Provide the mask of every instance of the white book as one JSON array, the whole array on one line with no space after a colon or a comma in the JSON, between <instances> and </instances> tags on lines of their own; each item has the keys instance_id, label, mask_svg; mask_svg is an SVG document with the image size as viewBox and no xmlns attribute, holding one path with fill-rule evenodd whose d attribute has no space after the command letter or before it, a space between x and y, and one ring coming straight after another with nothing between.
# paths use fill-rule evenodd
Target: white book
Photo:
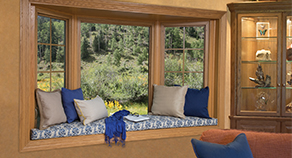
<instances>
[{"instance_id":1,"label":"white book","mask_svg":"<svg viewBox=\"0 0 292 158\"><path fill-rule=\"evenodd\" d=\"M137 116L133 116L129 115L128 116L124 116L124 118L130 121L137 122L148 120L151 119L149 117L141 116L142 115Z\"/></svg>"}]
</instances>

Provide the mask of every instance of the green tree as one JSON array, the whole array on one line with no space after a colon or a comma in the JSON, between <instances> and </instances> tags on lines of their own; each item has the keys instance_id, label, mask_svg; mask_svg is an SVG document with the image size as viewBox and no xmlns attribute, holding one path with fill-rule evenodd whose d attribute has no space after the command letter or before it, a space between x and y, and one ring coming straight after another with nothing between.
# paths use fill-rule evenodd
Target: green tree
<instances>
[{"instance_id":1,"label":"green tree","mask_svg":"<svg viewBox=\"0 0 292 158\"><path fill-rule=\"evenodd\" d=\"M144 61L146 61L148 58L148 50L145 48L144 47L142 52L138 57L137 62L138 60L138 65L142 65Z\"/></svg>"},{"instance_id":2,"label":"green tree","mask_svg":"<svg viewBox=\"0 0 292 158\"><path fill-rule=\"evenodd\" d=\"M81 59L83 60L87 59L90 55L89 54L88 48L90 48L89 42L88 42L87 38L83 38L81 48Z\"/></svg>"},{"instance_id":3,"label":"green tree","mask_svg":"<svg viewBox=\"0 0 292 158\"><path fill-rule=\"evenodd\" d=\"M118 48L122 55L123 54L124 56L123 51L124 53L124 43L122 39L118 42Z\"/></svg>"},{"instance_id":4,"label":"green tree","mask_svg":"<svg viewBox=\"0 0 292 158\"><path fill-rule=\"evenodd\" d=\"M142 42L141 34L139 34L137 38L138 38L137 43L138 46L142 46L143 40Z\"/></svg>"},{"instance_id":5,"label":"green tree","mask_svg":"<svg viewBox=\"0 0 292 158\"><path fill-rule=\"evenodd\" d=\"M120 66L121 55L119 51L117 50L119 49L116 49L113 54L114 58L114 64L118 66Z\"/></svg>"},{"instance_id":6,"label":"green tree","mask_svg":"<svg viewBox=\"0 0 292 158\"><path fill-rule=\"evenodd\" d=\"M117 42L115 37L113 35L113 38L111 40L111 50L114 51L115 51L115 50L117 47Z\"/></svg>"},{"instance_id":7,"label":"green tree","mask_svg":"<svg viewBox=\"0 0 292 158\"><path fill-rule=\"evenodd\" d=\"M45 63L49 63L50 61L50 56L51 58L50 54L50 50L48 49L46 49L44 55L44 57Z\"/></svg>"},{"instance_id":8,"label":"green tree","mask_svg":"<svg viewBox=\"0 0 292 158\"><path fill-rule=\"evenodd\" d=\"M95 52L96 53L100 52L100 44L99 37L97 34L94 38L92 45L94 53Z\"/></svg>"},{"instance_id":9,"label":"green tree","mask_svg":"<svg viewBox=\"0 0 292 158\"><path fill-rule=\"evenodd\" d=\"M65 59L64 52L64 47L59 47L57 51L56 57L56 61L60 63L64 63Z\"/></svg>"},{"instance_id":10,"label":"green tree","mask_svg":"<svg viewBox=\"0 0 292 158\"><path fill-rule=\"evenodd\" d=\"M172 44L173 48L182 48L183 44L182 45L183 41L180 35L180 29L177 27L175 27L173 31L172 40L173 41Z\"/></svg>"}]
</instances>

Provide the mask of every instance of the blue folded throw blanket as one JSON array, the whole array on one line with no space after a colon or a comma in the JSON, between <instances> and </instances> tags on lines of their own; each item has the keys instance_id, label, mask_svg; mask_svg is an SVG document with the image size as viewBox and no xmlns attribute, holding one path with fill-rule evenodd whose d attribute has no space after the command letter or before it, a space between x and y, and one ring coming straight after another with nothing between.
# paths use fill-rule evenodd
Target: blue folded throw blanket
<instances>
[{"instance_id":1,"label":"blue folded throw blanket","mask_svg":"<svg viewBox=\"0 0 292 158\"><path fill-rule=\"evenodd\" d=\"M127 110L121 110L115 113L111 116L105 119L105 127L106 125L105 134L105 142L109 144L110 147L111 145L111 141L115 141L115 145L116 144L119 142L121 142L124 147L126 138L126 133L125 122L123 121L123 117L128 115L131 113Z\"/></svg>"}]
</instances>

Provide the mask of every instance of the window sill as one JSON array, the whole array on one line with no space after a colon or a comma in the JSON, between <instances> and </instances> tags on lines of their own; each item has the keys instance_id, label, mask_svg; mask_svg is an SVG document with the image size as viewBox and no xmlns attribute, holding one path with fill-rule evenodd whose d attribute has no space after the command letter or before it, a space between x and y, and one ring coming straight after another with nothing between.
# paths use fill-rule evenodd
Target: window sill
<instances>
[{"instance_id":1,"label":"window sill","mask_svg":"<svg viewBox=\"0 0 292 158\"><path fill-rule=\"evenodd\" d=\"M92 145L100 145L102 144L107 145L104 141L104 134L99 134L97 135L93 135L79 136L63 138L56 138L44 140L29 140L28 142L21 151L22 152L26 152L44 150L57 149L63 148L76 147ZM146 140L156 139L171 138L177 137L194 136L201 135L202 132L207 130L210 129L219 129L219 127L217 126L203 126L199 127L186 127L182 128L162 129L151 130L139 131L135 131L127 132L127 137L126 142Z\"/></svg>"}]
</instances>

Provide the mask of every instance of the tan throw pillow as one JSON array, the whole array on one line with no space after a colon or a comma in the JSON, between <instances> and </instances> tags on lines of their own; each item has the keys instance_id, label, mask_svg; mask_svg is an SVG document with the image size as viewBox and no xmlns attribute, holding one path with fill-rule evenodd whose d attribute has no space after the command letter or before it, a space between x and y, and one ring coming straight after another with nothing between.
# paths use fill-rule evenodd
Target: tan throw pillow
<instances>
[{"instance_id":1,"label":"tan throw pillow","mask_svg":"<svg viewBox=\"0 0 292 158\"><path fill-rule=\"evenodd\" d=\"M40 90L42 89L37 89L36 92L37 103L39 108L40 114L40 125L39 129L42 130L48 128L48 127L53 125L62 123L67 121L66 117L62 104L61 94L61 90L56 90L52 92L47 92Z\"/></svg>"},{"instance_id":2,"label":"tan throw pillow","mask_svg":"<svg viewBox=\"0 0 292 158\"><path fill-rule=\"evenodd\" d=\"M98 96L97 97L91 100L82 100L74 99L74 104L77 112L79 116L81 122L85 125L96 120L104 118L108 116L108 112L106 108L103 100Z\"/></svg>"},{"instance_id":3,"label":"tan throw pillow","mask_svg":"<svg viewBox=\"0 0 292 158\"><path fill-rule=\"evenodd\" d=\"M151 110L152 114L158 115L162 115L173 116L185 119L184 111L185 97L188 88L187 86L179 87L178 86L170 87L159 85L154 85L154 93L153 102Z\"/></svg>"}]
</instances>

